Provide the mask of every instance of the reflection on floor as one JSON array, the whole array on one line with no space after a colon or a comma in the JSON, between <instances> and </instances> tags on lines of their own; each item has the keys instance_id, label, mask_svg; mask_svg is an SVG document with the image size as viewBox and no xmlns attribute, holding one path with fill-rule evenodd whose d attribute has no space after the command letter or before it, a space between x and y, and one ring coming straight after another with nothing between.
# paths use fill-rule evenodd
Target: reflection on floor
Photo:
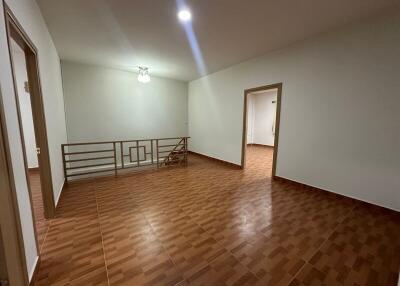
<instances>
[{"instance_id":1,"label":"reflection on floor","mask_svg":"<svg viewBox=\"0 0 400 286\"><path fill-rule=\"evenodd\" d=\"M44 214L43 200L42 198L40 178L39 171L35 170L30 170L29 173L30 184L33 206L33 211L35 219L35 224L39 248L42 249L43 244L49 225L49 220L45 219Z\"/></svg>"},{"instance_id":2,"label":"reflection on floor","mask_svg":"<svg viewBox=\"0 0 400 286\"><path fill-rule=\"evenodd\" d=\"M270 181L269 172L272 152L269 148L251 147L248 154L248 169L243 171L197 156L190 156L188 168L165 169L116 178L98 179L88 182L72 183L63 192L56 216L52 221L44 246L37 285L281 285L395 285L400 264L400 219L397 213L325 192L312 190L288 183Z\"/></svg>"}]
</instances>

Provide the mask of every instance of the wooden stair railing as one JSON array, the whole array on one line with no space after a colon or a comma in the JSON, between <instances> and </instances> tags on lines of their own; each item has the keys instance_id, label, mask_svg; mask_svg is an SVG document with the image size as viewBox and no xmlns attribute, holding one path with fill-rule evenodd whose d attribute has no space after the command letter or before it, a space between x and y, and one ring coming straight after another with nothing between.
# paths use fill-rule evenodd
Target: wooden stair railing
<instances>
[{"instance_id":1,"label":"wooden stair railing","mask_svg":"<svg viewBox=\"0 0 400 286\"><path fill-rule=\"evenodd\" d=\"M148 166L156 166L157 168L179 164L187 165L188 143L189 137L176 137L174 138L162 138L118 141L87 142L79 143L70 143L61 145L62 151L64 174L66 181L70 178L79 178L108 173L113 173L117 175L119 171L134 168L142 168Z\"/></svg>"},{"instance_id":2,"label":"wooden stair railing","mask_svg":"<svg viewBox=\"0 0 400 286\"><path fill-rule=\"evenodd\" d=\"M187 151L186 146L186 142L185 138L182 138L170 152L166 157L162 163L162 165L166 166L176 164L178 164L186 161L185 155Z\"/></svg>"}]
</instances>

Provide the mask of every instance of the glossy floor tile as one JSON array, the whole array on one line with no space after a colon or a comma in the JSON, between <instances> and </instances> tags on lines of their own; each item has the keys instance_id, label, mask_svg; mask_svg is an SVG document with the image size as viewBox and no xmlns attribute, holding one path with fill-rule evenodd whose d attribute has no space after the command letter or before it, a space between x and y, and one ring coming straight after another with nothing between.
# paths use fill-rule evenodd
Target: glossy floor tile
<instances>
[{"instance_id":1,"label":"glossy floor tile","mask_svg":"<svg viewBox=\"0 0 400 286\"><path fill-rule=\"evenodd\" d=\"M38 170L29 170L29 179L31 194L32 199L33 213L35 220L35 226L36 232L39 248L41 251L44 241L45 237L49 227L49 220L45 218L44 214L44 210L42 194L41 188L40 175Z\"/></svg>"},{"instance_id":2,"label":"glossy floor tile","mask_svg":"<svg viewBox=\"0 0 400 286\"><path fill-rule=\"evenodd\" d=\"M395 285L400 264L400 217L398 213L325 192L286 182L271 181L272 148L260 147L248 147L247 169L243 171L205 158L190 155L188 168L170 168L127 175L116 178L105 178L84 182L71 183L64 189L57 211L57 217L52 220L43 250L41 267L38 276L37 285L383 285Z\"/></svg>"}]
</instances>

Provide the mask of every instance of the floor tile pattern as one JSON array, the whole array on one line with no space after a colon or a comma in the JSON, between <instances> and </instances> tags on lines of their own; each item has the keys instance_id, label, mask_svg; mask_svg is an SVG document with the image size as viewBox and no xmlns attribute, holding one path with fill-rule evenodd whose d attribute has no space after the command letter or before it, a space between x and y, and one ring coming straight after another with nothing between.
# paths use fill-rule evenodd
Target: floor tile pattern
<instances>
[{"instance_id":1,"label":"floor tile pattern","mask_svg":"<svg viewBox=\"0 0 400 286\"><path fill-rule=\"evenodd\" d=\"M395 285L400 264L400 217L398 213L369 205L350 199L285 182L271 181L272 148L258 147L248 147L247 169L243 171L194 155L190 155L188 168L172 168L69 184L62 194L56 217L51 222L43 250L42 261L36 285L270 285Z\"/></svg>"},{"instance_id":2,"label":"floor tile pattern","mask_svg":"<svg viewBox=\"0 0 400 286\"><path fill-rule=\"evenodd\" d=\"M29 180L31 193L33 210L33 214L35 218L35 226L39 248L39 249L43 249L42 248L47 231L49 227L49 220L45 218L44 214L44 210L42 194L41 189L40 175L38 170L29 170Z\"/></svg>"}]
</instances>

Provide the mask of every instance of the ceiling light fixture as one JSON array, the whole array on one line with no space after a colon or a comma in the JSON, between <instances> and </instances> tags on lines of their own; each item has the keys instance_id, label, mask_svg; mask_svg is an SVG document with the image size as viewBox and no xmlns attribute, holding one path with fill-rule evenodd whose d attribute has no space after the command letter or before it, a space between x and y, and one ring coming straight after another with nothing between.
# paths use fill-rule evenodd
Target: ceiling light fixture
<instances>
[{"instance_id":1,"label":"ceiling light fixture","mask_svg":"<svg viewBox=\"0 0 400 286\"><path fill-rule=\"evenodd\" d=\"M146 67L139 67L138 78L137 78L139 82L143 83L147 83L151 81L150 80L149 69Z\"/></svg>"},{"instance_id":2,"label":"ceiling light fixture","mask_svg":"<svg viewBox=\"0 0 400 286\"><path fill-rule=\"evenodd\" d=\"M181 22L186 22L190 21L192 16L190 11L187 9L183 9L178 12L178 16L179 20L183 21Z\"/></svg>"}]
</instances>

